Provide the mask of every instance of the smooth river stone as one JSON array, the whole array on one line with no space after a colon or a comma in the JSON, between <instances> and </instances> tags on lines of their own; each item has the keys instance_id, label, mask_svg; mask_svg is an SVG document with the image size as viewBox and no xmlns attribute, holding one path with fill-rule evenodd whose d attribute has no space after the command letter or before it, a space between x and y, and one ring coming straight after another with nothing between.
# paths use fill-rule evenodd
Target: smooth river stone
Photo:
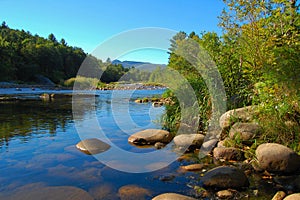
<instances>
[{"instance_id":1,"label":"smooth river stone","mask_svg":"<svg viewBox=\"0 0 300 200\"><path fill-rule=\"evenodd\" d=\"M147 199L151 196L151 192L148 190L144 188L134 185L126 185L122 187L121 187L118 192L118 196L119 196L121 200L140 200Z\"/></svg>"},{"instance_id":2,"label":"smooth river stone","mask_svg":"<svg viewBox=\"0 0 300 200\"><path fill-rule=\"evenodd\" d=\"M203 169L205 165L203 164L190 164L192 165L182 166L180 168L186 171L199 171L203 170Z\"/></svg>"},{"instance_id":3,"label":"smooth river stone","mask_svg":"<svg viewBox=\"0 0 300 200\"><path fill-rule=\"evenodd\" d=\"M177 135L174 139L174 142L176 146L183 147L187 148L187 147L191 146L195 148L200 148L203 143L205 136L201 134L179 134L181 135Z\"/></svg>"},{"instance_id":4,"label":"smooth river stone","mask_svg":"<svg viewBox=\"0 0 300 200\"><path fill-rule=\"evenodd\" d=\"M256 107L254 106L246 106L248 107L237 108L239 109L230 110L223 114L220 118L219 122L222 129L226 129L236 122L248 122L252 120L253 119L254 111Z\"/></svg>"},{"instance_id":5,"label":"smooth river stone","mask_svg":"<svg viewBox=\"0 0 300 200\"><path fill-rule=\"evenodd\" d=\"M155 129L147 129L136 133L132 135L128 138L128 142L137 145L141 145L154 144L158 142L165 143L169 143L173 138L172 134L169 132L165 130Z\"/></svg>"},{"instance_id":6,"label":"smooth river stone","mask_svg":"<svg viewBox=\"0 0 300 200\"><path fill-rule=\"evenodd\" d=\"M94 138L90 139L87 139L80 142L75 146L81 151L85 153L90 155L92 154L96 154L101 153L106 151L111 147L108 144L98 139Z\"/></svg>"},{"instance_id":7,"label":"smooth river stone","mask_svg":"<svg viewBox=\"0 0 300 200\"><path fill-rule=\"evenodd\" d=\"M285 200L300 200L300 193L296 193L294 194L288 195L288 196L283 199Z\"/></svg>"},{"instance_id":8,"label":"smooth river stone","mask_svg":"<svg viewBox=\"0 0 300 200\"><path fill-rule=\"evenodd\" d=\"M295 152L291 149L283 145L275 143L266 143L259 145L257 149L256 150L256 155L258 163L258 167L262 169L262 170L266 170L270 172L277 172L290 173L299 170L300 166L300 156Z\"/></svg>"},{"instance_id":9,"label":"smooth river stone","mask_svg":"<svg viewBox=\"0 0 300 200\"><path fill-rule=\"evenodd\" d=\"M5 197L6 200L91 200L95 199L91 196L85 191L79 188L68 186L59 186L55 187L47 187L37 188L30 190L25 190L19 191L12 195L8 197Z\"/></svg>"},{"instance_id":10,"label":"smooth river stone","mask_svg":"<svg viewBox=\"0 0 300 200\"><path fill-rule=\"evenodd\" d=\"M229 137L232 139L238 139L242 141L247 141L252 139L255 138L256 134L257 134L261 131L261 127L258 124L254 123L235 123L231 128L229 132Z\"/></svg>"},{"instance_id":11,"label":"smooth river stone","mask_svg":"<svg viewBox=\"0 0 300 200\"><path fill-rule=\"evenodd\" d=\"M153 198L152 200L197 200L194 198L190 197L179 194L173 193L165 193L160 195L159 195Z\"/></svg>"},{"instance_id":12,"label":"smooth river stone","mask_svg":"<svg viewBox=\"0 0 300 200\"><path fill-rule=\"evenodd\" d=\"M212 169L204 174L204 175L201 179L202 182L204 186L208 187L219 188L225 188L223 189L232 188L238 188L245 187L249 186L249 182L248 179L243 171L235 167L231 166L221 166Z\"/></svg>"}]
</instances>

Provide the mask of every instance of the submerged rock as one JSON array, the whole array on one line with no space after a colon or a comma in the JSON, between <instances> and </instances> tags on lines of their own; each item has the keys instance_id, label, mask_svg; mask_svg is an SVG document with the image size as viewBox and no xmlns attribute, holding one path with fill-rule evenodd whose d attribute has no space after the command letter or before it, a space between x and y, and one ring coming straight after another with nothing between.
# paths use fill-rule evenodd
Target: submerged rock
<instances>
[{"instance_id":1,"label":"submerged rock","mask_svg":"<svg viewBox=\"0 0 300 200\"><path fill-rule=\"evenodd\" d=\"M137 145L141 145L154 144L158 142L165 143L169 143L172 139L173 137L170 132L166 131L167 130L151 129L147 129L136 133L132 135L128 138L128 142Z\"/></svg>"},{"instance_id":2,"label":"submerged rock","mask_svg":"<svg viewBox=\"0 0 300 200\"><path fill-rule=\"evenodd\" d=\"M178 134L175 138L174 136L174 142L176 146L186 148L192 149L196 148L200 148L203 143L204 139L205 136L201 134L183 134L179 135Z\"/></svg>"},{"instance_id":3,"label":"submerged rock","mask_svg":"<svg viewBox=\"0 0 300 200\"><path fill-rule=\"evenodd\" d=\"M36 199L51 200L55 199L60 200L91 200L95 199L91 196L85 191L79 188L68 186L59 186L55 187L44 187L26 190L20 190L16 191L13 195L4 198L7 200L34 200Z\"/></svg>"},{"instance_id":4,"label":"submerged rock","mask_svg":"<svg viewBox=\"0 0 300 200\"><path fill-rule=\"evenodd\" d=\"M134 185L127 185L122 187L121 187L118 192L118 196L119 196L121 200L133 200L138 199L140 200L147 199L151 196L151 192L148 190L144 188Z\"/></svg>"},{"instance_id":5,"label":"submerged rock","mask_svg":"<svg viewBox=\"0 0 300 200\"><path fill-rule=\"evenodd\" d=\"M237 168L232 166L221 166L213 169L204 174L204 175L201 179L201 181L205 187L224 188L224 189L231 188L238 188L245 187L249 186L249 182L244 172Z\"/></svg>"},{"instance_id":6,"label":"submerged rock","mask_svg":"<svg viewBox=\"0 0 300 200\"><path fill-rule=\"evenodd\" d=\"M190 164L192 165L182 166L180 168L186 171L201 171L204 167L206 165L202 164Z\"/></svg>"},{"instance_id":7,"label":"submerged rock","mask_svg":"<svg viewBox=\"0 0 300 200\"><path fill-rule=\"evenodd\" d=\"M257 164L260 169L270 171L268 172L273 172L290 173L299 170L300 166L300 156L295 152L291 149L287 147L280 144L272 143L266 143L258 146L256 150L256 155L258 163Z\"/></svg>"},{"instance_id":8,"label":"submerged rock","mask_svg":"<svg viewBox=\"0 0 300 200\"><path fill-rule=\"evenodd\" d=\"M89 190L89 194L91 194L94 198L96 200L100 200L105 199L110 200L114 199L118 199L116 190L112 187L114 186L108 184L102 183L103 184L94 187Z\"/></svg>"},{"instance_id":9,"label":"submerged rock","mask_svg":"<svg viewBox=\"0 0 300 200\"><path fill-rule=\"evenodd\" d=\"M161 149L165 147L167 145L165 143L157 142L154 144L154 147L157 149Z\"/></svg>"},{"instance_id":10,"label":"submerged rock","mask_svg":"<svg viewBox=\"0 0 300 200\"><path fill-rule=\"evenodd\" d=\"M152 200L197 200L194 198L190 197L179 194L173 193L163 193L165 194L161 194L153 198Z\"/></svg>"},{"instance_id":11,"label":"submerged rock","mask_svg":"<svg viewBox=\"0 0 300 200\"><path fill-rule=\"evenodd\" d=\"M87 154L97 154L106 151L110 148L110 145L98 139L94 138L90 139L87 139L80 142L75 146L81 151Z\"/></svg>"}]
</instances>

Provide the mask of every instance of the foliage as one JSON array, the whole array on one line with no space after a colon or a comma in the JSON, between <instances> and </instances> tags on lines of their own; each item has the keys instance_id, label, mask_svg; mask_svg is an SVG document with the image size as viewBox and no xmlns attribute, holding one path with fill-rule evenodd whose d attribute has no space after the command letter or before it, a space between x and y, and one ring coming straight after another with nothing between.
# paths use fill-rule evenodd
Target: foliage
<instances>
[{"instance_id":1,"label":"foliage","mask_svg":"<svg viewBox=\"0 0 300 200\"><path fill-rule=\"evenodd\" d=\"M299 106L300 94L300 66L299 60L300 54L300 26L299 3L294 0L269 0L263 1L255 0L249 1L223 0L226 6L220 17L220 26L223 30L223 34L219 37L216 33L204 32L199 36L193 32L189 35L183 32L179 32L171 41L170 55L168 67L177 71L189 81L195 92L198 100L199 108L199 118L202 125L198 128L205 130L207 126L211 113L211 96L203 79L205 72L200 74L196 71L190 63L175 53L175 49L183 42L188 39L192 39L205 49L216 64L223 79L227 97L227 108L231 109L253 104L259 105L259 113L258 120L265 129L265 134L263 134L261 139L271 142L277 142L291 146L295 149L299 148L300 134L300 110ZM175 103L173 106L167 107L165 119L167 126L174 127L175 121L180 121L180 113L179 104ZM176 99L173 93L169 92L165 96Z\"/></svg>"},{"instance_id":2,"label":"foliage","mask_svg":"<svg viewBox=\"0 0 300 200\"><path fill-rule=\"evenodd\" d=\"M49 34L47 39L41 37L37 35L33 35L29 32L11 29L3 22L0 28L0 68L1 72L0 77L0 81L16 81L35 82L35 75L43 75L49 78L56 83L60 83L66 80L76 76L80 66L83 64L87 69L78 75L93 78L97 78L106 83L119 81L120 79L133 82L136 81L142 81L147 82L151 73L149 72L133 68L125 68L121 65L117 65L111 64L110 60L103 62L91 55L87 55L81 48L69 46L63 38L58 43L58 41L53 33ZM67 82L68 86L73 84Z\"/></svg>"},{"instance_id":3,"label":"foliage","mask_svg":"<svg viewBox=\"0 0 300 200\"><path fill-rule=\"evenodd\" d=\"M1 69L0 81L16 80L27 81L34 81L35 75L43 75L49 78L53 81L57 83L61 80L67 79L75 76L86 55L82 49L75 47L68 46L63 38L60 44L52 33L49 35L48 40L37 35L33 35L29 32L11 29L3 22L0 28L0 71Z\"/></svg>"},{"instance_id":4,"label":"foliage","mask_svg":"<svg viewBox=\"0 0 300 200\"><path fill-rule=\"evenodd\" d=\"M73 86L76 80L76 86L77 86L82 89L88 89L88 88L92 89L96 89L98 86L99 79L95 78L89 78L80 76L76 76L78 77L67 79L69 80L64 81L64 86L70 87L74 87Z\"/></svg>"}]
</instances>

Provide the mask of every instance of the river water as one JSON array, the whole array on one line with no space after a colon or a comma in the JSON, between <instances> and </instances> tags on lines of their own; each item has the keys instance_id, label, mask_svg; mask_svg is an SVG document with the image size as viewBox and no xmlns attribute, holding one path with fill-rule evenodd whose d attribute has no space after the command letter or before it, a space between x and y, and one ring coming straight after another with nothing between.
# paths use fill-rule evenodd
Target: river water
<instances>
[{"instance_id":1,"label":"river water","mask_svg":"<svg viewBox=\"0 0 300 200\"><path fill-rule=\"evenodd\" d=\"M85 154L76 149L75 145L83 139L91 137L97 137L97 131L101 130L114 145L125 151L136 153L144 153L156 151L153 147L147 148L138 148L128 144L127 139L130 134L146 128L161 128L159 121L160 117L164 111L164 107L156 108L152 107L150 103L144 104L136 104L133 100L138 97L142 98L161 94L164 90L155 90L97 91L91 107L87 106L81 109L82 113L76 115L76 122L74 119L72 109L72 98L50 101L42 101L37 97L42 93L69 93L73 91L45 91L37 89L33 91L29 88L18 92L14 89L0 89L0 94L20 95L20 101L12 101L0 102L0 199L23 199L24 195L34 191L32 198L39 199L37 192L47 188L62 188L66 186L86 191L94 199L124 199L124 191L130 193L130 189L122 190L125 186L137 189L132 195L138 195L135 199L150 199L154 196L167 192L174 192L193 196L193 181L188 173L183 173L178 170L183 163L175 161L158 170L139 173L133 173L122 169L122 164L117 167L108 166L100 161L95 156ZM98 124L93 121L94 116L97 120ZM90 101L87 96L83 101ZM56 190L62 192L67 192L63 190Z\"/></svg>"}]
</instances>

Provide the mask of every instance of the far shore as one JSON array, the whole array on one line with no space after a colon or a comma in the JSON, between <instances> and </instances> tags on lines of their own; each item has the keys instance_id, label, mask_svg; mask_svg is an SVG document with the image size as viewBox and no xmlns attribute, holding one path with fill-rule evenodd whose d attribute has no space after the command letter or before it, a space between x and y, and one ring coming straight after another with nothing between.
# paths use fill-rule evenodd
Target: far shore
<instances>
[{"instance_id":1,"label":"far shore","mask_svg":"<svg viewBox=\"0 0 300 200\"><path fill-rule=\"evenodd\" d=\"M56 86L51 85L37 84L22 84L7 82L0 82L0 88L4 89L7 88L17 88L15 89L24 88L30 88L34 89L36 88L52 90L67 90L72 89L71 87L67 87L55 85Z\"/></svg>"},{"instance_id":2,"label":"far shore","mask_svg":"<svg viewBox=\"0 0 300 200\"><path fill-rule=\"evenodd\" d=\"M73 87L68 87L59 85L55 85L35 84L25 84L27 83L22 84L7 82L0 82L0 89L7 89L14 88L17 90L24 88L30 88L33 90L37 89L54 90L73 90ZM138 83L126 84L122 83L117 85L112 85L105 88L95 88L95 90L128 90L137 89L141 90L145 89L146 90L165 89L167 87L161 86Z\"/></svg>"}]
</instances>

